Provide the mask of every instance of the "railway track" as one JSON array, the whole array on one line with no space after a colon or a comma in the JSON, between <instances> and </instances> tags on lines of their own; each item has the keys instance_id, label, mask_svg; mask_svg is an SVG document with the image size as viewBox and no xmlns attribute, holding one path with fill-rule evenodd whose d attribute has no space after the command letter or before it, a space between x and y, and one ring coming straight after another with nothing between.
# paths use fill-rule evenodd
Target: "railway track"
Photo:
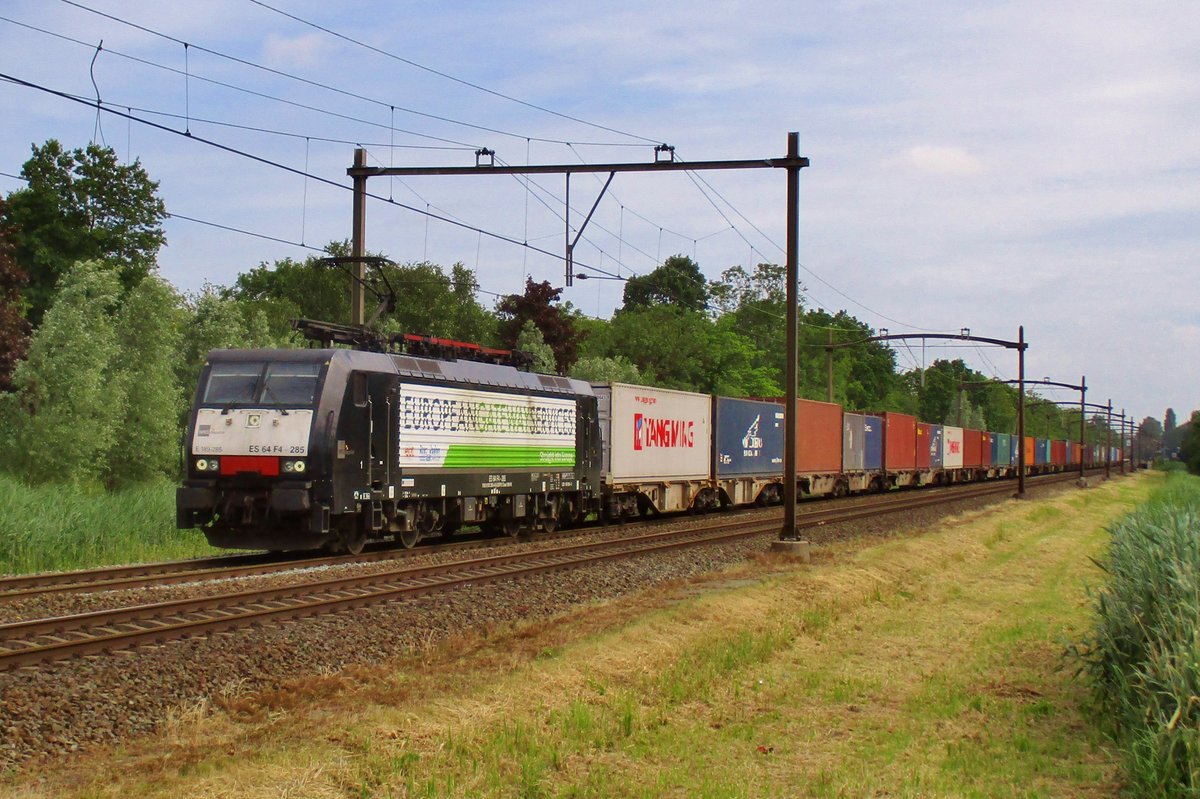
<instances>
[{"instance_id":1,"label":"railway track","mask_svg":"<svg viewBox=\"0 0 1200 799\"><path fill-rule=\"evenodd\" d=\"M310 553L256 553L134 565L16 576L0 578L0 603L52 594L100 592L276 574L281 572L321 567L394 560L406 557L458 551L509 544L513 539L475 536L462 536L452 541L423 545L413 550L374 546L358 556L340 555L314 555ZM537 541L548 541L580 534L587 528L574 528L551 534L538 534ZM869 504L886 510L887 502L900 501L882 494ZM825 511L802 505L798 515L800 520ZM677 523L681 517L673 517L663 522L644 522L643 525ZM933 490L964 491L964 486ZM842 500L829 500L835 504Z\"/></svg>"},{"instance_id":2,"label":"railway track","mask_svg":"<svg viewBox=\"0 0 1200 799\"><path fill-rule=\"evenodd\" d=\"M646 532L618 539L572 544L538 550L461 559L436 565L406 566L400 556L394 569L372 574L309 579L296 583L201 598L181 599L52 618L27 620L0 625L0 671L29 667L60 659L101 654L259 625L264 625L446 591L460 587L591 565L610 560L688 547L732 542L742 538L778 532L780 513L719 519L704 527ZM819 507L797 517L799 528L846 522L967 499L1009 493L1011 486L1001 482L960 487L951 492L901 494L871 505ZM1075 479L1071 476L1056 475L1035 481L1038 485ZM291 561L286 567L295 568L305 561Z\"/></svg>"},{"instance_id":3,"label":"railway track","mask_svg":"<svg viewBox=\"0 0 1200 799\"><path fill-rule=\"evenodd\" d=\"M309 553L257 553L62 572L0 577L0 603L53 594L100 592L277 574L321 567L395 560L407 557L507 545L513 540L509 538L466 536L449 542L427 544L412 550L376 546L357 556L339 555L313 555ZM890 503L904 501L892 495L880 495L868 505L886 514ZM549 535L540 534L536 540L547 541L577 535L586 528L574 528ZM827 509L811 509L803 505L798 517L799 523L809 517L822 518ZM974 486L960 486L931 490L956 492L955 496L960 496ZM1030 479L1032 485L1048 478L1073 479L1073 475L1053 475ZM649 525L678 522L679 516L661 522L643 522ZM1004 486L1008 490L1009 481L982 484L995 487ZM835 504L840 500L826 500Z\"/></svg>"}]
</instances>

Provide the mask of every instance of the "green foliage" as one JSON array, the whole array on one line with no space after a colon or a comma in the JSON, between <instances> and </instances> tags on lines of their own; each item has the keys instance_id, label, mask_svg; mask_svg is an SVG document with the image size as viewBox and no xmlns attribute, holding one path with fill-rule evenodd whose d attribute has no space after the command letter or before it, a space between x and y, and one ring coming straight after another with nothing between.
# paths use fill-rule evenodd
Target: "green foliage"
<instances>
[{"instance_id":1,"label":"green foliage","mask_svg":"<svg viewBox=\"0 0 1200 799\"><path fill-rule=\"evenodd\" d=\"M58 297L32 338L28 359L18 365L13 378L20 405L11 416L15 431L12 449L4 460L28 482L69 482L96 486L107 472L106 457L113 447L118 420L125 402L121 386L110 380L110 367L119 350L112 315L119 301L120 287L116 274L96 262L82 262L64 276L58 290Z\"/></svg>"},{"instance_id":2,"label":"green foliage","mask_svg":"<svg viewBox=\"0 0 1200 799\"><path fill-rule=\"evenodd\" d=\"M1162 423L1153 417L1146 416L1138 426L1136 436L1136 448L1140 458L1148 460L1160 452L1162 448L1164 431Z\"/></svg>"},{"instance_id":3,"label":"green foliage","mask_svg":"<svg viewBox=\"0 0 1200 799\"><path fill-rule=\"evenodd\" d=\"M300 262L287 258L269 264L263 263L248 272L240 274L232 287L221 292L225 298L238 300L258 310L266 317L273 337L284 338L291 330L291 319L304 318L345 324L350 322L350 279L343 269L324 265L315 256Z\"/></svg>"},{"instance_id":4,"label":"green foliage","mask_svg":"<svg viewBox=\"0 0 1200 799\"><path fill-rule=\"evenodd\" d=\"M500 299L496 308L499 319L499 333L504 346L513 349L517 349L517 340L527 321L532 321L542 333L544 340L555 352L556 372L565 373L578 357L578 339L575 328L575 317L558 303L562 288L554 289L548 281L537 283L528 277L523 295L508 295Z\"/></svg>"},{"instance_id":5,"label":"green foliage","mask_svg":"<svg viewBox=\"0 0 1200 799\"><path fill-rule=\"evenodd\" d=\"M207 284L198 294L187 297L185 302L186 318L181 347L182 357L176 362L176 377L189 403L198 382L200 373L210 350L226 348L245 348L278 346L281 342L273 338L265 314L253 303L243 303L225 296L214 286Z\"/></svg>"},{"instance_id":6,"label":"green foliage","mask_svg":"<svg viewBox=\"0 0 1200 799\"><path fill-rule=\"evenodd\" d=\"M541 332L532 320L527 320L517 339L516 349L529 355L532 360L530 366L531 371L540 373L553 374L556 366L554 352L550 346L546 344Z\"/></svg>"},{"instance_id":7,"label":"green foliage","mask_svg":"<svg viewBox=\"0 0 1200 799\"><path fill-rule=\"evenodd\" d=\"M1112 543L1103 564L1108 583L1094 595L1095 626L1087 638L1073 649L1082 671L1089 678L1098 714L1120 746L1126 759L1127 775L1137 796L1194 797L1200 788L1200 627L1200 481L1175 473L1163 489L1112 529Z\"/></svg>"},{"instance_id":8,"label":"green foliage","mask_svg":"<svg viewBox=\"0 0 1200 799\"><path fill-rule=\"evenodd\" d=\"M593 383L604 383L615 382L635 384L645 384L645 379L637 365L633 363L623 356L610 357L604 356L595 357L581 357L572 367L569 373L571 377Z\"/></svg>"},{"instance_id":9,"label":"green foliage","mask_svg":"<svg viewBox=\"0 0 1200 799\"><path fill-rule=\"evenodd\" d=\"M708 301L708 291L707 282L698 265L691 259L682 255L675 255L666 259L663 263L648 274L628 279L623 291L623 309L643 309L661 305L672 305L685 310L700 312L706 309Z\"/></svg>"},{"instance_id":10,"label":"green foliage","mask_svg":"<svg viewBox=\"0 0 1200 799\"><path fill-rule=\"evenodd\" d=\"M166 239L160 223L168 215L157 193L158 184L151 180L139 162L122 166L112 149L91 144L82 149L66 150L53 138L40 147L34 146L32 156L21 168L28 187L10 193L6 221L16 227L16 261L30 276L25 296L29 304L28 319L37 326L51 304L58 283L77 261L97 260L116 272L125 291L136 285L155 268L155 256Z\"/></svg>"},{"instance_id":11,"label":"green foliage","mask_svg":"<svg viewBox=\"0 0 1200 799\"><path fill-rule=\"evenodd\" d=\"M772 380L769 370L761 365L761 355L751 342L734 330L732 324L723 320L714 321L703 314L668 305L659 305L651 308L619 311L613 318L606 348L594 354L615 358L622 357L637 367L645 382L664 387L737 396L772 396L781 393L779 385Z\"/></svg>"},{"instance_id":12,"label":"green foliage","mask_svg":"<svg viewBox=\"0 0 1200 799\"><path fill-rule=\"evenodd\" d=\"M453 264L449 276L437 265L429 262L419 262L383 268L388 284L395 289L397 297L396 306L386 318L383 328L390 332L413 333L488 345L497 343L496 318L480 305L475 297L476 279L475 273L460 263Z\"/></svg>"},{"instance_id":13,"label":"green foliage","mask_svg":"<svg viewBox=\"0 0 1200 799\"><path fill-rule=\"evenodd\" d=\"M1195 475L1200 475L1200 411L1193 411L1188 424L1180 446L1180 458L1185 464L1189 472Z\"/></svg>"},{"instance_id":14,"label":"green foliage","mask_svg":"<svg viewBox=\"0 0 1200 799\"><path fill-rule=\"evenodd\" d=\"M10 475L0 474L0 573L31 573L193 557L212 552L198 531L179 531L174 528L175 483L161 478L135 486L108 492L83 492L52 484L31 487Z\"/></svg>"},{"instance_id":15,"label":"green foliage","mask_svg":"<svg viewBox=\"0 0 1200 799\"><path fill-rule=\"evenodd\" d=\"M8 217L8 207L4 199L0 197L0 393L10 390L12 375L17 363L25 357L31 327L24 317L24 302L21 291L28 281L28 276L17 264L14 258L15 244L15 227L5 222Z\"/></svg>"},{"instance_id":16,"label":"green foliage","mask_svg":"<svg viewBox=\"0 0 1200 799\"><path fill-rule=\"evenodd\" d=\"M181 298L169 284L155 276L148 276L130 293L117 318L118 357L113 362L112 381L116 394L125 398L124 412L118 421L114 447L108 459L110 484L128 485L175 474L178 468L181 418L185 410L182 390L175 371L185 316Z\"/></svg>"}]
</instances>

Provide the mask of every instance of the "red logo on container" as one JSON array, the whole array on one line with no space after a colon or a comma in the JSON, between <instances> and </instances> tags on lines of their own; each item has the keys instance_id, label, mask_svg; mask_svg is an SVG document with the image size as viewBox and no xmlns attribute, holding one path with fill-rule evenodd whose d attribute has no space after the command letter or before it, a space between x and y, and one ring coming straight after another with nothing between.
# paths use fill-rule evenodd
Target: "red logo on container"
<instances>
[{"instance_id":1,"label":"red logo on container","mask_svg":"<svg viewBox=\"0 0 1200 799\"><path fill-rule=\"evenodd\" d=\"M957 441L949 441L949 452L952 454L958 454L961 450L961 442Z\"/></svg>"},{"instance_id":2,"label":"red logo on container","mask_svg":"<svg viewBox=\"0 0 1200 799\"><path fill-rule=\"evenodd\" d=\"M658 419L647 417L640 413L634 413L634 451L652 448L694 448L694 421Z\"/></svg>"}]
</instances>

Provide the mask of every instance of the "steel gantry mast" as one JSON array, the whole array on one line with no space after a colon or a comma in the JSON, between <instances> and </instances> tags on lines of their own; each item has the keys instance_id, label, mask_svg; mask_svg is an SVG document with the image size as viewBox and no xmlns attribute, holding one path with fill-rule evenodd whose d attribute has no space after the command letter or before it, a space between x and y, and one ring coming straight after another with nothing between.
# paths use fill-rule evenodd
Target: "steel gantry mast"
<instances>
[{"instance_id":1,"label":"steel gantry mast","mask_svg":"<svg viewBox=\"0 0 1200 799\"><path fill-rule=\"evenodd\" d=\"M797 337L799 290L798 267L799 225L799 171L810 165L809 159L799 155L799 133L789 132L787 142L787 155L781 158L684 162L675 160L674 148L666 144L655 146L653 162L629 163L538 165L515 166L495 164L494 151L484 148L476 151L476 166L408 167L370 167L366 165L366 150L355 149L354 165L346 171L353 180L352 256L348 260L353 265L355 293L352 297L352 324L362 325L364 314L362 287L365 277L365 214L368 178L381 176L458 176L564 174L567 209L563 259L566 285L572 285L574 278L574 248L617 172L663 172L760 169L784 169L787 173L786 211L787 237L787 378L785 420L784 494L785 516L780 542L796 542L796 421L794 417L797 398ZM606 173L610 176L572 240L569 207L570 177L573 173Z\"/></svg>"}]
</instances>

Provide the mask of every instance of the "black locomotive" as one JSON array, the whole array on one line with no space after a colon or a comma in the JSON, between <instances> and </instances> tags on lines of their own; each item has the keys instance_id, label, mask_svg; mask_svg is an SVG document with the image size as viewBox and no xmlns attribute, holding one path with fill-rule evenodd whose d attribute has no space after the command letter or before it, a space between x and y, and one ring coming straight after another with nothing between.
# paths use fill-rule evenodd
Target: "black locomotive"
<instances>
[{"instance_id":1,"label":"black locomotive","mask_svg":"<svg viewBox=\"0 0 1200 799\"><path fill-rule=\"evenodd\" d=\"M587 382L526 372L509 365L328 348L285 350L217 350L210 353L199 382L186 432L187 475L177 494L177 525L181 528L201 527L213 546L283 551L321 548L358 553L369 538L393 538L410 548L423 537L450 534L466 523L515 535L521 529L549 530L578 522L596 507L602 477L597 397Z\"/></svg>"}]
</instances>

